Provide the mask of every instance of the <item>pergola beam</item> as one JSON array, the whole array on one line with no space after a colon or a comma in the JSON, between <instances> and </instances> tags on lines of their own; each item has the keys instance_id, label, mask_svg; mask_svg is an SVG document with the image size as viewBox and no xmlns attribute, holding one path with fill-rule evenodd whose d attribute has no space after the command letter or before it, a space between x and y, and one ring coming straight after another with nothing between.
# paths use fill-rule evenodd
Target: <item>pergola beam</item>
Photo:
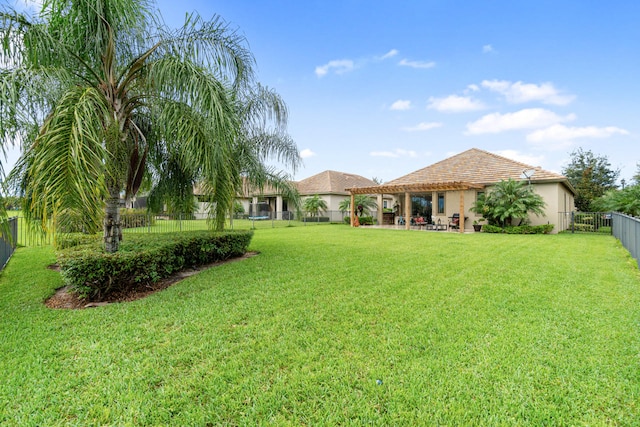
<instances>
[{"instance_id":1,"label":"pergola beam","mask_svg":"<svg viewBox=\"0 0 640 427\"><path fill-rule=\"evenodd\" d=\"M455 181L453 182L423 183L411 184L389 185L382 185L367 187L358 187L346 189L348 191L352 194L388 194L411 193L442 191L455 191L475 189L480 189L484 188L484 185L460 181Z\"/></svg>"}]
</instances>

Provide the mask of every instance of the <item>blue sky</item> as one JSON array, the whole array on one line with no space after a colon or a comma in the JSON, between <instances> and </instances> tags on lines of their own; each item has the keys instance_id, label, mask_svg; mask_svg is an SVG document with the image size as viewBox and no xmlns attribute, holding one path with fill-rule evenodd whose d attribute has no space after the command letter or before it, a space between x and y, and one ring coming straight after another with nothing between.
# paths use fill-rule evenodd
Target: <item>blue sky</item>
<instances>
[{"instance_id":1,"label":"blue sky","mask_svg":"<svg viewBox=\"0 0 640 427\"><path fill-rule=\"evenodd\" d=\"M272 0L268 1L228 0L160 0L157 4L169 26L179 26L187 12L196 11L206 19L217 13L246 37L257 62L258 80L281 93L290 110L289 131L304 157L304 165L294 176L299 180L328 169L363 175L389 181L474 146L559 173L577 147L608 157L612 167L621 169L621 178L631 179L640 160L640 109L638 99L640 72L640 2L633 0L592 1L502 0L471 1L433 0L374 1L348 0Z\"/></svg>"}]
</instances>

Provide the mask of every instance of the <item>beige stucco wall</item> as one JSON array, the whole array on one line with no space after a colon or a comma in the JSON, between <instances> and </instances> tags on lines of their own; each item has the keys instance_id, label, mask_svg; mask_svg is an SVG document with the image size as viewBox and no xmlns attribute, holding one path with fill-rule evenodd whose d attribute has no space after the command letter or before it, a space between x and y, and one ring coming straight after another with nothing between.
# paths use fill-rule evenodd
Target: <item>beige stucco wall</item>
<instances>
[{"instance_id":1,"label":"beige stucco wall","mask_svg":"<svg viewBox=\"0 0 640 427\"><path fill-rule=\"evenodd\" d=\"M544 210L544 215L538 216L534 214L529 214L529 220L531 225L553 224L555 226L552 232L554 234L560 231L561 224L559 220L559 212L566 212L574 210L574 199L573 195L565 186L560 183L539 183L532 184L535 192L545 200L546 206ZM477 191L475 190L465 191L464 201L465 215L468 219L465 223L465 230L473 230L473 220L478 220L481 216L469 210L475 203ZM445 207L448 217L454 213L459 211L459 192L447 192L445 200Z\"/></svg>"}]
</instances>

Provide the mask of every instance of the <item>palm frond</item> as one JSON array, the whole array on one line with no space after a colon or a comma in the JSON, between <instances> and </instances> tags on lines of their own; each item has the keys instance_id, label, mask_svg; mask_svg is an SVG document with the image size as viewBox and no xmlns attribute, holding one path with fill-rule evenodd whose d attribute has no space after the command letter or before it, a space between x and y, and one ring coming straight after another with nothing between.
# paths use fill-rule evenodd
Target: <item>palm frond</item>
<instances>
[{"instance_id":1,"label":"palm frond","mask_svg":"<svg viewBox=\"0 0 640 427\"><path fill-rule=\"evenodd\" d=\"M59 105L42 127L40 134L33 145L23 156L20 163L24 168L26 174L24 180L31 203L26 207L30 217L46 223L47 219L58 212L68 209L84 212L89 216L100 218L99 212L103 207L103 200L106 193L105 182L105 162L106 154L103 145L104 135L102 126L108 115L108 110L99 91L93 88L76 87L69 91L60 101Z\"/></svg>"}]
</instances>

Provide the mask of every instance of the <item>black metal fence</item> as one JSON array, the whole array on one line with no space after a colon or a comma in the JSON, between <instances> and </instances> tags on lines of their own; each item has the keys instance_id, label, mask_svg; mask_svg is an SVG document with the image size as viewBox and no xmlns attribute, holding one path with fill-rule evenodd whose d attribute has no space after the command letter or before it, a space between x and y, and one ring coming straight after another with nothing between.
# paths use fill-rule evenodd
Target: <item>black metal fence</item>
<instances>
[{"instance_id":1,"label":"black metal fence","mask_svg":"<svg viewBox=\"0 0 640 427\"><path fill-rule=\"evenodd\" d=\"M3 232L0 238L0 271L4 268L11 257L16 247L18 236L18 217L13 217L8 219L8 228L9 236Z\"/></svg>"},{"instance_id":2,"label":"black metal fence","mask_svg":"<svg viewBox=\"0 0 640 427\"><path fill-rule=\"evenodd\" d=\"M613 234L630 253L633 258L638 262L638 266L640 267L640 219L620 213L612 213L613 229Z\"/></svg>"},{"instance_id":3,"label":"black metal fence","mask_svg":"<svg viewBox=\"0 0 640 427\"><path fill-rule=\"evenodd\" d=\"M238 230L306 226L344 222L345 213L337 211L326 211L314 216L286 211L281 212L261 212L261 215L237 215L225 219L225 228ZM123 228L123 234L134 233L157 233L204 230L211 229L213 225L211 221L202 216L179 214L121 214L121 221ZM35 231L28 226L23 217L17 217L16 222L16 241L19 246L44 246L52 244L56 235L52 232Z\"/></svg>"},{"instance_id":4,"label":"black metal fence","mask_svg":"<svg viewBox=\"0 0 640 427\"><path fill-rule=\"evenodd\" d=\"M612 234L612 216L611 212L577 212L559 212L558 232L585 233L591 233Z\"/></svg>"}]
</instances>

